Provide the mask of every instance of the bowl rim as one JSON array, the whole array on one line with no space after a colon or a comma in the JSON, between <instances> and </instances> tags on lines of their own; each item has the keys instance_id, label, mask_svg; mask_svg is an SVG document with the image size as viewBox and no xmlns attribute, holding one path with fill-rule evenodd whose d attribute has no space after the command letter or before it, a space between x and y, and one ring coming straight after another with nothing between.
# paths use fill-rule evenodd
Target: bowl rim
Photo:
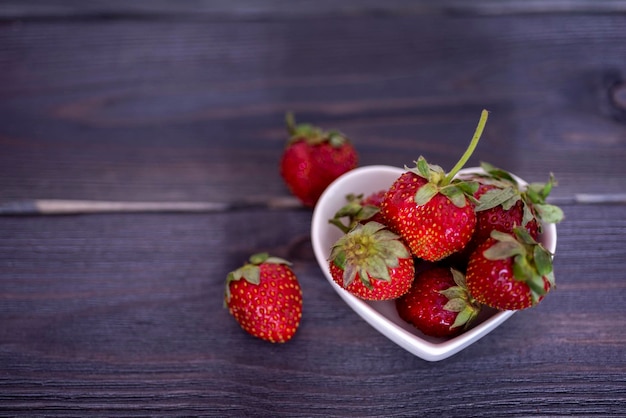
<instances>
[{"instance_id":1,"label":"bowl rim","mask_svg":"<svg viewBox=\"0 0 626 418\"><path fill-rule=\"evenodd\" d=\"M337 191L354 181L359 176L376 174L387 176L391 179L390 184L407 169L385 165L369 165L356 168L344 174L331 183L321 195L313 211L311 226L311 241L316 259L326 278L337 293L357 314L379 332L406 350L427 361L438 361L450 357L478 340L496 328L517 311L499 311L476 326L455 337L447 339L436 339L424 336L420 336L421 332L408 324L408 328L403 328L379 311L381 303L388 306L391 301L375 302L362 300L351 294L333 281L329 271L327 259L331 248L325 248L321 240L323 228L336 228L328 223L329 206L336 197ZM556 225L542 223L543 230L542 241L547 250L554 254L556 247ZM472 173L485 173L480 167L469 167L460 170L457 176ZM513 174L513 176L522 186L527 185L526 181ZM332 214L340 207L335 205ZM347 193L342 193L342 198Z\"/></svg>"}]
</instances>

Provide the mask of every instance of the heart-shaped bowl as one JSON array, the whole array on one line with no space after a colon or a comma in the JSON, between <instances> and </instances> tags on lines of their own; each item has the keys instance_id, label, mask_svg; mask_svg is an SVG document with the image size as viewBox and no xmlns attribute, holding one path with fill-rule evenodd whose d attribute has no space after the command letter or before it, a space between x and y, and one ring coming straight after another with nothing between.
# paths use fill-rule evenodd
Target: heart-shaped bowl
<instances>
[{"instance_id":1,"label":"heart-shaped bowl","mask_svg":"<svg viewBox=\"0 0 626 418\"><path fill-rule=\"evenodd\" d=\"M375 329L406 350L427 361L438 361L449 357L469 346L496 328L510 317L516 311L501 311L491 310L483 312L471 328L456 337L444 339L427 336L410 324L401 319L396 310L394 301L366 301L354 296L335 283L330 274L328 262L331 247L340 237L342 233L338 228L328 222L345 203L347 194L362 194L366 196L377 191L388 189L405 170L397 167L378 165L355 168L335 180L322 194L315 207L312 218L311 235L312 244L317 262L331 285L338 294L352 309ZM543 232L540 240L546 249L554 254L556 247L556 225L543 223L542 228ZM477 172L482 173L482 168L468 168L459 171L458 176ZM521 186L528 184L523 180L514 176Z\"/></svg>"}]
</instances>

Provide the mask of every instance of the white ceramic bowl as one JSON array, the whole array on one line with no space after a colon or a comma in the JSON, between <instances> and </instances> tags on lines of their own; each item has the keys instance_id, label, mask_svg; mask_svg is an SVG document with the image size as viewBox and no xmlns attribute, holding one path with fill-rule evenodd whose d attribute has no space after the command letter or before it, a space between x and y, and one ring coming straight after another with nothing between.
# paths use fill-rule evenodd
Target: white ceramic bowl
<instances>
[{"instance_id":1,"label":"white ceramic bowl","mask_svg":"<svg viewBox=\"0 0 626 418\"><path fill-rule=\"evenodd\" d=\"M393 301L366 301L353 296L334 282L330 274L327 260L332 246L343 233L327 221L333 217L337 210L345 204L345 196L351 193L367 195L377 191L389 188L392 184L405 170L397 167L376 165L361 167L350 171L334 181L321 196L313 212L311 236L314 252L319 265L331 285L339 295L351 308L374 328L406 350L423 359L430 361L439 361L451 356L475 342L496 328L512 315L515 311L493 311L482 314L474 326L460 335L449 339L436 338L425 335L399 317ZM556 228L554 224L543 224L543 233L541 241L548 251L554 254L556 247ZM481 168L468 168L460 171L458 175L474 172L482 172ZM522 185L526 184L521 178L515 177Z\"/></svg>"}]
</instances>

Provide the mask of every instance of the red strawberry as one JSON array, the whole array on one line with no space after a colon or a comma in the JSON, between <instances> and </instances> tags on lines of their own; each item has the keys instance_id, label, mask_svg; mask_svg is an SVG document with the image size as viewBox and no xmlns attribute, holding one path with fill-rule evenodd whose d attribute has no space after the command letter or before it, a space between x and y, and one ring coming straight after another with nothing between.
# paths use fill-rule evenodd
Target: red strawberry
<instances>
[{"instance_id":1,"label":"red strawberry","mask_svg":"<svg viewBox=\"0 0 626 418\"><path fill-rule=\"evenodd\" d=\"M524 226L533 238L537 239L540 231L540 225L538 221L543 221L549 223L559 223L563 218L563 213L559 207L545 203L546 199L551 191L552 187L556 184L552 175L547 183L534 183L522 188L512 175L487 163L480 164L487 175L473 176L481 184L474 196L479 201L476 207L477 217L477 228L475 236L476 241L482 242L488 237L493 229L505 232L512 232L515 226Z\"/></svg>"},{"instance_id":2,"label":"red strawberry","mask_svg":"<svg viewBox=\"0 0 626 418\"><path fill-rule=\"evenodd\" d=\"M384 225L376 222L369 222L365 224L358 224L349 232L341 237L332 247L329 262L330 271L334 281L352 294L362 299L371 300L384 300L395 299L408 291L414 278L415 271L414 262L409 250L397 235L386 229Z\"/></svg>"},{"instance_id":3,"label":"red strawberry","mask_svg":"<svg viewBox=\"0 0 626 418\"><path fill-rule=\"evenodd\" d=\"M554 278L551 255L541 244L537 243L523 227L515 227L512 235L498 231L493 231L490 238L480 244L470 257L466 273L466 280L468 289L471 294L478 302L500 310L516 310L525 309L537 304L554 285Z\"/></svg>"},{"instance_id":4,"label":"red strawberry","mask_svg":"<svg viewBox=\"0 0 626 418\"><path fill-rule=\"evenodd\" d=\"M418 274L409 292L396 300L396 307L400 317L414 326L427 335L437 337L447 337L457 335L469 326L477 316L481 307L473 301L466 289L464 275L459 271L442 267L434 267Z\"/></svg>"},{"instance_id":5,"label":"red strawberry","mask_svg":"<svg viewBox=\"0 0 626 418\"><path fill-rule=\"evenodd\" d=\"M479 201L475 209L477 217L477 226L473 239L476 243L480 243L490 236L491 231L496 230L503 232L512 232L515 226L524 226L533 237L537 239L539 235L539 225L536 218L529 211L530 219L524 219L524 203L521 197L521 193L514 187L499 188L498 186L490 184L480 184L478 189L474 196ZM484 203L486 197L493 195L514 195L505 202L495 204L495 206L482 205L481 198Z\"/></svg>"},{"instance_id":6,"label":"red strawberry","mask_svg":"<svg viewBox=\"0 0 626 418\"><path fill-rule=\"evenodd\" d=\"M526 187L521 187L511 174L486 163L482 163L481 165L486 174L474 174L470 178L480 184L474 196L478 201L475 209L477 220L476 229L471 241L463 251L466 260L478 245L490 237L491 231L495 230L512 234L515 226L524 226L534 239L538 239L540 231L540 221L551 223L560 222L563 218L563 212L557 206L546 204L545 200L555 183L552 174L547 184L534 183Z\"/></svg>"},{"instance_id":7,"label":"red strawberry","mask_svg":"<svg viewBox=\"0 0 626 418\"><path fill-rule=\"evenodd\" d=\"M296 197L307 207L313 207L326 187L337 178L348 171L357 167L358 157L356 150L344 135L336 131L323 131L316 127L306 124L300 124L296 125L292 115L287 114L287 124L290 137L280 163L280 173L291 192Z\"/></svg>"},{"instance_id":8,"label":"red strawberry","mask_svg":"<svg viewBox=\"0 0 626 418\"><path fill-rule=\"evenodd\" d=\"M358 195L350 194L346 196L347 204L338 210L333 218L328 221L346 233L354 227L358 223L366 223L369 221L384 223L385 221L380 211L380 205L387 190L382 190L371 194L364 198L362 194ZM342 220L347 218L347 224Z\"/></svg>"},{"instance_id":9,"label":"red strawberry","mask_svg":"<svg viewBox=\"0 0 626 418\"><path fill-rule=\"evenodd\" d=\"M379 190L381 191L374 192L367 196L363 199L362 204L363 205L367 206L368 205L373 206L379 208L382 203L383 200L386 193L386 190Z\"/></svg>"},{"instance_id":10,"label":"red strawberry","mask_svg":"<svg viewBox=\"0 0 626 418\"><path fill-rule=\"evenodd\" d=\"M429 165L422 156L416 163L416 167L402 174L394 183L387 193L381 206L381 211L391 229L403 238L415 256L428 261L437 261L463 249L470 240L475 229L476 219L472 202L478 184L453 178L469 158L477 144L487 119L487 112L483 111L475 134L468 148L453 169L447 175L440 166Z\"/></svg>"},{"instance_id":11,"label":"red strawberry","mask_svg":"<svg viewBox=\"0 0 626 418\"><path fill-rule=\"evenodd\" d=\"M250 257L249 263L229 273L226 282L225 305L236 320L245 331L256 337L272 342L282 343L291 340L299 326L302 314L302 291L296 276L290 268L290 263L285 260L275 257L271 257L266 253L260 253Z\"/></svg>"}]
</instances>

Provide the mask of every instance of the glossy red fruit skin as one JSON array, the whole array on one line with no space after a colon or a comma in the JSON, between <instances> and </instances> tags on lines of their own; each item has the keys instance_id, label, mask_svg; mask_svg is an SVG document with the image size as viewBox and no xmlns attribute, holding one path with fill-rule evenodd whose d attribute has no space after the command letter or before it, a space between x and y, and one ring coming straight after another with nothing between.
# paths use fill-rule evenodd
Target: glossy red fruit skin
<instances>
[{"instance_id":1,"label":"glossy red fruit skin","mask_svg":"<svg viewBox=\"0 0 626 418\"><path fill-rule=\"evenodd\" d=\"M302 292L301 287L293 271L287 265L273 264L259 264L261 281L257 286L245 280L234 281L229 284L231 297L227 304L229 311L244 330L254 336L275 343L283 343L293 338L299 326L302 316Z\"/></svg>"},{"instance_id":2,"label":"glossy red fruit skin","mask_svg":"<svg viewBox=\"0 0 626 418\"><path fill-rule=\"evenodd\" d=\"M408 292L414 279L415 273L414 263L412 258L399 259L399 263L398 267L389 269L389 272L392 279L390 282L376 279L371 279L372 288L370 289L364 285L357 272L356 278L347 287L343 287L343 270L333 262L329 262L329 269L334 282L358 298L366 300L388 300L397 298Z\"/></svg>"},{"instance_id":3,"label":"glossy red fruit skin","mask_svg":"<svg viewBox=\"0 0 626 418\"><path fill-rule=\"evenodd\" d=\"M444 307L449 299L438 291L445 290L456 285L449 268L434 267L417 275L409 292L396 300L396 308L400 317L414 326L426 335L443 338L457 335L462 331L463 327L450 328L455 322L458 312L447 311Z\"/></svg>"},{"instance_id":4,"label":"glossy red fruit skin","mask_svg":"<svg viewBox=\"0 0 626 418\"><path fill-rule=\"evenodd\" d=\"M350 142L345 142L338 146L333 146L328 141L312 145L303 139L295 141L288 146L283 153L280 164L280 173L291 193L295 196L307 207L314 207L320 196L330 183L343 174L357 167L358 161L357 152Z\"/></svg>"},{"instance_id":5,"label":"glossy red fruit skin","mask_svg":"<svg viewBox=\"0 0 626 418\"><path fill-rule=\"evenodd\" d=\"M457 207L445 196L439 193L424 205L419 206L414 202L414 197L419 188L428 182L427 180L411 172L404 172L394 183L388 191L381 206L381 212L388 227L403 238L415 256L427 261L438 261L463 249L471 239L476 225L476 217L473 207L469 202L462 208Z\"/></svg>"},{"instance_id":6,"label":"glossy red fruit skin","mask_svg":"<svg viewBox=\"0 0 626 418\"><path fill-rule=\"evenodd\" d=\"M479 245L470 256L466 273L466 281L468 290L477 302L499 310L520 310L530 308L533 304L530 288L526 283L516 280L513 274L513 259L495 260L489 260L484 257L483 253L497 242L493 238L489 238ZM544 277L544 289L549 290L550 285L548 279Z\"/></svg>"}]
</instances>

